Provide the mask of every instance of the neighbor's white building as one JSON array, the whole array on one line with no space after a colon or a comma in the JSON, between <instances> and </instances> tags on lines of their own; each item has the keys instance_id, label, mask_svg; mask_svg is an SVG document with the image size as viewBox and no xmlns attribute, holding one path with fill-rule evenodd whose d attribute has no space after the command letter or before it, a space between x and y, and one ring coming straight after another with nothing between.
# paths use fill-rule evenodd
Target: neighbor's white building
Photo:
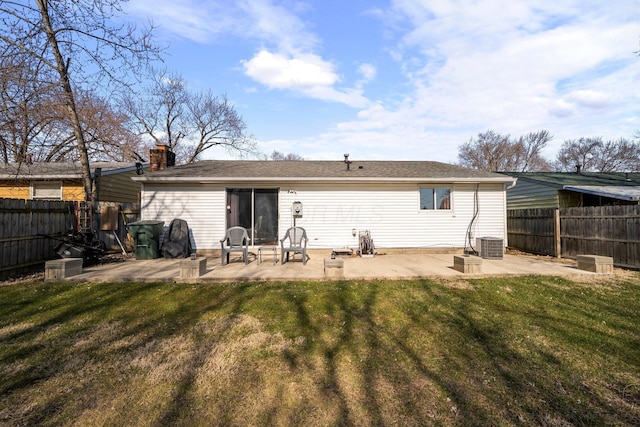
<instances>
[{"instance_id":1,"label":"neighbor's white building","mask_svg":"<svg viewBox=\"0 0 640 427\"><path fill-rule=\"evenodd\" d=\"M507 243L506 216L506 189L516 181L511 177L430 161L355 161L204 161L143 174L132 179L142 184L141 201L141 220L162 220L167 225L174 218L186 220L191 230L193 246L200 251L220 248L219 242L228 227L238 225L248 228L252 246L276 245L288 228L294 225L306 228L310 248L357 248L359 231L369 230L378 250L385 248L464 248L474 244L477 237L488 236L502 238Z\"/></svg>"}]
</instances>

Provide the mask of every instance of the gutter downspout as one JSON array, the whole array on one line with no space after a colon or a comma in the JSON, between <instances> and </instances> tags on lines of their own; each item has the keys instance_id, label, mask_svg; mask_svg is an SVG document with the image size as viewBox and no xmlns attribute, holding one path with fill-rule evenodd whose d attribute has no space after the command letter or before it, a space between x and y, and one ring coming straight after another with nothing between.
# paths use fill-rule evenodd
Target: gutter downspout
<instances>
[{"instance_id":1,"label":"gutter downspout","mask_svg":"<svg viewBox=\"0 0 640 427\"><path fill-rule=\"evenodd\" d=\"M503 216L504 220L504 228L505 232L504 239L504 247L508 247L508 230L507 207L507 200L506 193L508 189L514 188L517 182L518 178L513 178L513 181L509 184L505 184L504 201L504 212Z\"/></svg>"}]
</instances>

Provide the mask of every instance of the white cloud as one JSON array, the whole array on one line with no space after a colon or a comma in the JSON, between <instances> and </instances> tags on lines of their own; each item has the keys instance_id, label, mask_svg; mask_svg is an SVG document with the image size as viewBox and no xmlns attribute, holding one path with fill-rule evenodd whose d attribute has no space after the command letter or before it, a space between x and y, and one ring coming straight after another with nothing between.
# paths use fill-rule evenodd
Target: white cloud
<instances>
[{"instance_id":1,"label":"white cloud","mask_svg":"<svg viewBox=\"0 0 640 427\"><path fill-rule=\"evenodd\" d=\"M280 52L297 52L313 50L320 42L317 36L308 30L304 21L294 13L306 10L300 2L296 4L300 9L292 9L275 4L273 0L243 0L238 2L238 7L245 13L248 26L240 29L241 32L263 42L267 42L276 46Z\"/></svg>"},{"instance_id":2,"label":"white cloud","mask_svg":"<svg viewBox=\"0 0 640 427\"><path fill-rule=\"evenodd\" d=\"M394 4L396 9L411 25L401 38L400 55L408 66L406 74L415 89L408 100L392 111L378 112L373 119L366 119L368 113L358 116L373 128L378 128L386 115L391 123L400 116L409 117L422 123L422 128L458 129L461 133L470 128L480 130L491 128L504 132L521 133L552 126L577 129L583 122L558 122L556 118L577 117L575 113L583 109L607 109L608 116L613 117L625 106L616 104L616 100L629 99L629 86L623 83L628 69L638 65L632 51L637 50L638 26L626 18L612 17L607 12L613 5L600 3L595 10L581 10L579 2L512 2L479 1L467 2L397 0ZM604 86L604 81L615 81L619 83ZM397 19L393 24L395 30L399 28ZM609 68L601 66L608 63L614 64ZM409 138L419 136L414 132Z\"/></svg>"},{"instance_id":3,"label":"white cloud","mask_svg":"<svg viewBox=\"0 0 640 427\"><path fill-rule=\"evenodd\" d=\"M361 64L358 68L358 71L361 75L364 82L369 82L375 78L377 73L377 71L376 67L371 64L363 63L365 64Z\"/></svg>"},{"instance_id":4,"label":"white cloud","mask_svg":"<svg viewBox=\"0 0 640 427\"><path fill-rule=\"evenodd\" d=\"M456 161L458 145L487 129L518 135L546 128L556 136L552 144L560 145L563 140L596 134L607 138L630 137L640 122L637 112L640 96L635 89L640 82L637 57L640 13L636 0L541 0L534 2L523 0L391 0L389 8L373 1L369 17L376 16L384 25L384 46L376 46L379 52L386 52L391 60L384 64L380 56L361 56L361 51L355 50L342 57L330 44L342 39L336 33L323 39L323 31L330 27L327 21L306 22L304 18L327 19L319 13L311 13L307 3L295 0L182 1L154 0L131 0L135 4L143 4L147 14L164 16L164 25L184 37L211 42L224 33L256 45L241 63L244 74L254 82L250 90L254 93L263 89L293 92L301 96L351 106L358 109L354 118L345 118L320 135L290 140L291 151L309 158L324 158L350 150L355 157L359 149L370 158L384 158L391 146L395 158L425 158L444 161ZM372 103L366 95L375 91L377 103ZM345 64L356 64L351 71Z\"/></svg>"},{"instance_id":5,"label":"white cloud","mask_svg":"<svg viewBox=\"0 0 640 427\"><path fill-rule=\"evenodd\" d=\"M549 107L549 113L553 116L561 118L571 116L575 111L574 105L571 103L561 99L560 100L552 101Z\"/></svg>"},{"instance_id":6,"label":"white cloud","mask_svg":"<svg viewBox=\"0 0 640 427\"><path fill-rule=\"evenodd\" d=\"M368 100L362 96L361 90L355 89L337 89L333 86L339 82L339 76L335 73L333 64L324 60L317 55L307 54L300 54L294 57L262 50L251 59L242 63L248 76L271 89L284 89L294 91L315 99L340 103L355 107L362 107L368 105Z\"/></svg>"},{"instance_id":7,"label":"white cloud","mask_svg":"<svg viewBox=\"0 0 640 427\"><path fill-rule=\"evenodd\" d=\"M619 0L609 3L574 1L554 1L528 2L395 0L393 13L378 10L376 15L386 20L389 30L398 36L396 49L388 49L404 72L410 91L397 95L395 100L369 105L358 113L356 120L340 122L332 129L308 142L299 142L320 157L337 145L357 156L359 151L369 158L383 158L392 146L393 158L424 158L443 161L456 161L457 146L486 129L518 135L546 128L556 137L550 145L549 158L563 140L609 132L604 138L629 137L638 126L637 108L629 112L629 105L637 105L640 97L631 88L640 84L640 73L637 68L638 11L629 14L629 0ZM367 73L361 67L364 82Z\"/></svg>"},{"instance_id":8,"label":"white cloud","mask_svg":"<svg viewBox=\"0 0 640 427\"><path fill-rule=\"evenodd\" d=\"M132 0L123 4L127 12L132 15L151 20L161 33L170 38L177 37L186 39L201 43L207 43L226 33L234 31L237 27L239 17L228 2L218 1L210 1L203 3L196 0L185 0L178 2L167 0Z\"/></svg>"},{"instance_id":9,"label":"white cloud","mask_svg":"<svg viewBox=\"0 0 640 427\"><path fill-rule=\"evenodd\" d=\"M323 86L333 86L339 79L333 68L332 64L315 55L303 54L296 57L288 57L282 54L276 54L263 50L249 60L242 63L248 76L270 88L307 90L314 87Z\"/></svg>"},{"instance_id":10,"label":"white cloud","mask_svg":"<svg viewBox=\"0 0 640 427\"><path fill-rule=\"evenodd\" d=\"M357 72L361 77L360 79L356 81L356 87L360 88L374 80L377 74L377 70L375 66L371 64L367 63L363 63L358 67Z\"/></svg>"},{"instance_id":11,"label":"white cloud","mask_svg":"<svg viewBox=\"0 0 640 427\"><path fill-rule=\"evenodd\" d=\"M341 80L332 63L324 59L315 52L321 41L316 34L308 30L308 25L295 13L305 13L308 7L302 2L287 3L287 8L273 0L240 0L236 2L217 0L202 2L191 0L172 2L168 0L132 0L128 10L133 13L150 15L161 27L182 37L202 43L212 42L222 35L233 35L239 38L258 42L262 47L252 58L241 61L247 76L271 89L294 91L304 96L324 101L336 102L355 107L365 107L369 102L363 95L361 86L375 77L375 67L364 63L358 70L363 77L351 87L336 87Z\"/></svg>"},{"instance_id":12,"label":"white cloud","mask_svg":"<svg viewBox=\"0 0 640 427\"><path fill-rule=\"evenodd\" d=\"M211 43L223 36L232 36L274 45L286 50L314 48L319 42L317 36L305 30L305 23L287 8L277 5L271 0L241 0L230 2L226 0L209 0L205 2L194 0L182 0L178 2L170 0L131 0L124 5L130 14L150 19L158 26L161 32L200 43Z\"/></svg>"},{"instance_id":13,"label":"white cloud","mask_svg":"<svg viewBox=\"0 0 640 427\"><path fill-rule=\"evenodd\" d=\"M605 93L601 91L593 90L578 90L569 93L566 97L568 101L583 107L595 109L602 109L612 104L613 100L611 94Z\"/></svg>"}]
</instances>

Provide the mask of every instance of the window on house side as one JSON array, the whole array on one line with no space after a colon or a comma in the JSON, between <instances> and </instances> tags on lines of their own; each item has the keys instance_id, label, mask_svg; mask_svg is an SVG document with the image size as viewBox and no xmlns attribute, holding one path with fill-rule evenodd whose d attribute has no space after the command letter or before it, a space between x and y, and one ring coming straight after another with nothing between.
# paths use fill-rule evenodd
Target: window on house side
<instances>
[{"instance_id":1,"label":"window on house side","mask_svg":"<svg viewBox=\"0 0 640 427\"><path fill-rule=\"evenodd\" d=\"M32 182L32 199L38 199L61 200L62 198L62 186L61 182L56 182L45 181L41 182Z\"/></svg>"},{"instance_id":2,"label":"window on house side","mask_svg":"<svg viewBox=\"0 0 640 427\"><path fill-rule=\"evenodd\" d=\"M451 210L451 189L447 187L422 187L419 189L420 199L420 210Z\"/></svg>"}]
</instances>

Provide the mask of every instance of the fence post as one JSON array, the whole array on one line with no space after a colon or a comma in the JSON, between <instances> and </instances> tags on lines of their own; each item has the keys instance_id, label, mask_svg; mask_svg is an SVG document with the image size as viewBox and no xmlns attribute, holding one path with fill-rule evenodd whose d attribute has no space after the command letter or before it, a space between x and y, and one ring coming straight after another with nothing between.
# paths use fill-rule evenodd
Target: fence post
<instances>
[{"instance_id":1,"label":"fence post","mask_svg":"<svg viewBox=\"0 0 640 427\"><path fill-rule=\"evenodd\" d=\"M555 249L555 254L556 258L561 258L561 241L560 218L560 211L557 207L554 211L554 227Z\"/></svg>"}]
</instances>

